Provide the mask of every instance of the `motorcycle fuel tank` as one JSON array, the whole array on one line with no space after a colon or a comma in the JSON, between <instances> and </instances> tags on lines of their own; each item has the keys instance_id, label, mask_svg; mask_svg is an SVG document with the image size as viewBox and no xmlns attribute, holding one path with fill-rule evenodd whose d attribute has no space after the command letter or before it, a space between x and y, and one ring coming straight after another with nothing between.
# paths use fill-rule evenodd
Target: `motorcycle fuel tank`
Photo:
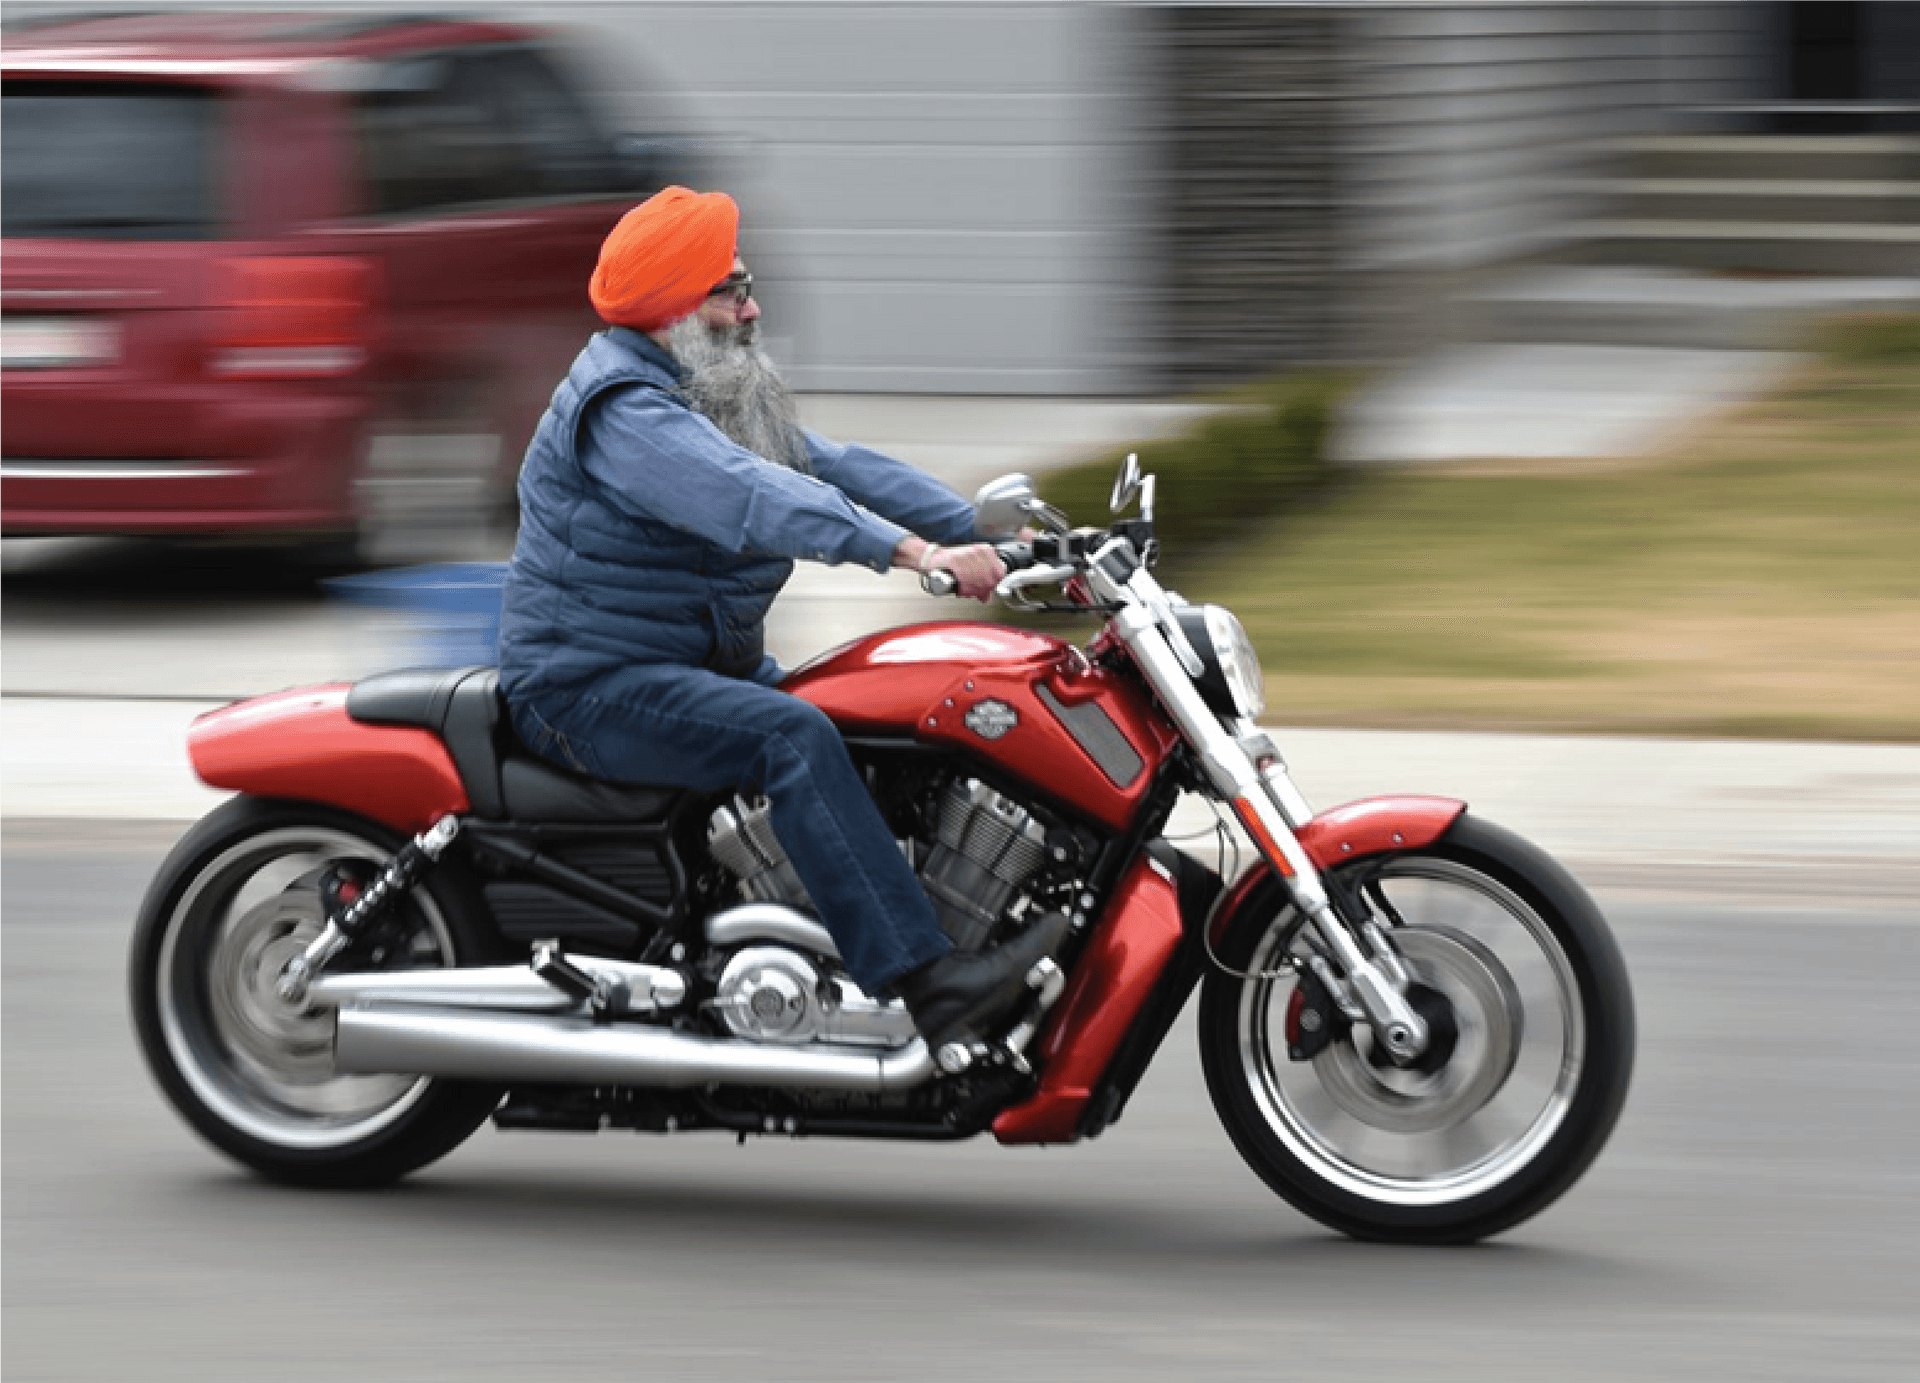
<instances>
[{"instance_id":1,"label":"motorcycle fuel tank","mask_svg":"<svg viewBox=\"0 0 1920 1383\"><path fill-rule=\"evenodd\" d=\"M1131 677L1089 664L1079 650L1051 636L999 625L955 622L918 625L869 636L832 651L796 670L781 687L821 708L844 732L913 739L956 749L990 762L1039 791L1115 830L1128 825L1178 734Z\"/></svg>"}]
</instances>

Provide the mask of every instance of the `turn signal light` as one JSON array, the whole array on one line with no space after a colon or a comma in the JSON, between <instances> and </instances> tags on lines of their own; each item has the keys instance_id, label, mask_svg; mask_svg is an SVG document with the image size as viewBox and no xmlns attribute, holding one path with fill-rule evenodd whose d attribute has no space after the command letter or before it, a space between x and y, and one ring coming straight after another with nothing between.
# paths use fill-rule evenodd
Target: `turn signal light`
<instances>
[{"instance_id":1,"label":"turn signal light","mask_svg":"<svg viewBox=\"0 0 1920 1383\"><path fill-rule=\"evenodd\" d=\"M213 373L223 377L270 378L334 377L354 373L365 361L373 271L365 260L342 257L260 257L230 263L223 304L225 320L209 364Z\"/></svg>"},{"instance_id":2,"label":"turn signal light","mask_svg":"<svg viewBox=\"0 0 1920 1383\"><path fill-rule=\"evenodd\" d=\"M1268 830L1259 812L1249 798L1235 797L1231 804L1237 818L1263 856L1282 877L1291 877L1294 872L1283 849Z\"/></svg>"}]
</instances>

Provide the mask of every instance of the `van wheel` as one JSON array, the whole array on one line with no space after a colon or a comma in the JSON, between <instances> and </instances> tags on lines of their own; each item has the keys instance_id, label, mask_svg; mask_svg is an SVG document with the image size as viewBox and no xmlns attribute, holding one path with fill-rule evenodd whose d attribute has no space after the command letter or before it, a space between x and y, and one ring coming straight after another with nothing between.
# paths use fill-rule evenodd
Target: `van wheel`
<instances>
[{"instance_id":1,"label":"van wheel","mask_svg":"<svg viewBox=\"0 0 1920 1383\"><path fill-rule=\"evenodd\" d=\"M356 473L353 500L359 519L353 536L360 565L395 566L441 561L482 560L497 556L513 535L502 519L515 514L509 469L502 462L503 436L475 418L370 432ZM427 430L444 426L464 430Z\"/></svg>"}]
</instances>

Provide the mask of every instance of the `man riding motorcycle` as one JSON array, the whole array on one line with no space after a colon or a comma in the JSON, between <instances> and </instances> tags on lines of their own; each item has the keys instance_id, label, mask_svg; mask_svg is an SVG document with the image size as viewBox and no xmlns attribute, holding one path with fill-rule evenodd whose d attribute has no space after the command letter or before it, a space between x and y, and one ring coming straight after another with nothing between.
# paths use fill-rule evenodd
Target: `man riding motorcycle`
<instances>
[{"instance_id":1,"label":"man riding motorcycle","mask_svg":"<svg viewBox=\"0 0 1920 1383\"><path fill-rule=\"evenodd\" d=\"M961 594L986 600L1006 572L992 546L976 541L974 508L931 477L869 448L833 442L799 426L792 398L757 342L759 309L737 248L738 208L728 196L672 187L631 210L607 238L589 288L607 330L592 337L560 384L531 442L519 482L521 527L505 590L499 673L518 733L540 755L581 772L617 781L764 793L776 833L854 979L870 993L897 992L931 1050L985 1040L1023 996L1026 972L1060 940L1059 929L1040 925L987 954L955 953L826 715L776 687L783 673L764 651L764 618L797 559L952 573Z\"/></svg>"}]
</instances>

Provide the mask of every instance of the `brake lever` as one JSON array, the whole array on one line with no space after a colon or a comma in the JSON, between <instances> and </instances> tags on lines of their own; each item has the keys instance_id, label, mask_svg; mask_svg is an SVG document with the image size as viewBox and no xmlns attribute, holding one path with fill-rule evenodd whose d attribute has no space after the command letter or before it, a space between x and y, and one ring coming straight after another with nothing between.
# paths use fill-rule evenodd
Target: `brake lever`
<instances>
[{"instance_id":1,"label":"brake lever","mask_svg":"<svg viewBox=\"0 0 1920 1383\"><path fill-rule=\"evenodd\" d=\"M1017 604L1008 598L1030 587L1064 583L1079 574L1079 567L1072 565L1052 565L1048 566L1035 566L1011 574L1002 580L995 589L995 596L1004 603Z\"/></svg>"}]
</instances>

